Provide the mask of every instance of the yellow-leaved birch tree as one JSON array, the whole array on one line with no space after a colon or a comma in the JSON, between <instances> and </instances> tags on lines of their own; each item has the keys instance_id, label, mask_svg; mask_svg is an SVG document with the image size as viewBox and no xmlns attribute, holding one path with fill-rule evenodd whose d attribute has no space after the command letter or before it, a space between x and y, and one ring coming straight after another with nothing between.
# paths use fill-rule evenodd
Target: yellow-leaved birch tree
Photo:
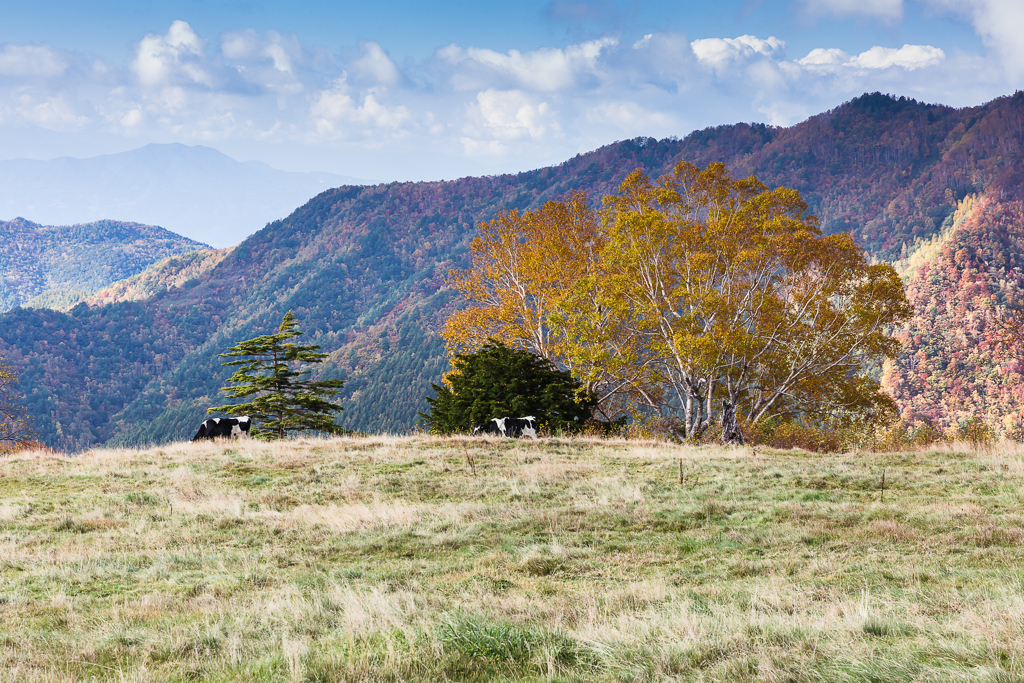
<instances>
[{"instance_id":1,"label":"yellow-leaved birch tree","mask_svg":"<svg viewBox=\"0 0 1024 683\"><path fill-rule=\"evenodd\" d=\"M549 202L537 210L521 213L517 210L501 212L493 220L478 225L478 234L471 243L472 265L465 271L453 270L448 274L448 285L462 294L469 306L452 314L441 331L450 356L477 350L491 337L513 347L528 350L548 360L561 361L561 341L554 337L547 318L564 296L592 266L595 256L604 249L596 213L589 207L584 193L569 195L566 202Z\"/></svg>"},{"instance_id":2,"label":"yellow-leaved birch tree","mask_svg":"<svg viewBox=\"0 0 1024 683\"><path fill-rule=\"evenodd\" d=\"M14 369L0 357L0 452L11 449L27 441L34 436L30 426L27 410L19 401L18 386L18 376Z\"/></svg>"},{"instance_id":3,"label":"yellow-leaved birch tree","mask_svg":"<svg viewBox=\"0 0 1024 683\"><path fill-rule=\"evenodd\" d=\"M599 397L602 413L646 411L666 430L690 440L702 437L716 420L716 400L727 400L750 422L777 415L831 415L839 411L872 412L889 401L862 372L866 364L894 355L899 345L888 332L911 314L902 283L891 266L870 264L848 235L823 236L797 191L785 188L769 189L755 178L733 179L721 163L702 169L682 161L671 174L654 183L639 170L628 177L598 215L588 211L584 196L574 195L568 204L550 203L535 213L507 213L484 225L473 245L473 267L451 278L471 306L452 317L444 332L450 348L478 347L488 335L535 352L569 370Z\"/></svg>"}]
</instances>

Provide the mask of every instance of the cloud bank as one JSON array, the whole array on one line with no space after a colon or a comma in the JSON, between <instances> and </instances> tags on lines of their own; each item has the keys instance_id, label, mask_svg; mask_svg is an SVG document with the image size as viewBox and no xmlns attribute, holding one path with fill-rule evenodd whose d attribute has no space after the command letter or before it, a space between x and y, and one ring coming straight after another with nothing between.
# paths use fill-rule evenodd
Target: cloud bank
<instances>
[{"instance_id":1,"label":"cloud bank","mask_svg":"<svg viewBox=\"0 0 1024 683\"><path fill-rule=\"evenodd\" d=\"M219 143L259 158L261 149L307 150L318 159L344 159L327 170L365 177L410 178L479 171L480 165L508 170L543 165L614 140L638 136L680 136L706 125L754 120L785 126L867 91L878 90L955 105L974 104L1011 91L1024 82L1024 46L1012 28L1024 26L1024 6L1015 0L920 0L933 10L969 19L987 46L986 54L950 53L928 44L872 45L854 54L826 44L796 55L780 36L759 35L689 38L678 33L654 32L637 39L606 36L531 50L497 50L470 45L449 44L421 57L395 62L385 45L368 40L336 52L305 44L295 35L244 29L200 36L186 20L173 21L165 30L138 37L128 63L120 65L47 45L0 44L0 139L33 130L145 142ZM906 9L901 0L800 0L807 16L862 17L883 22L899 21ZM550 11L583 21L608 9L602 4L557 2ZM409 159L425 159L418 168Z\"/></svg>"}]
</instances>

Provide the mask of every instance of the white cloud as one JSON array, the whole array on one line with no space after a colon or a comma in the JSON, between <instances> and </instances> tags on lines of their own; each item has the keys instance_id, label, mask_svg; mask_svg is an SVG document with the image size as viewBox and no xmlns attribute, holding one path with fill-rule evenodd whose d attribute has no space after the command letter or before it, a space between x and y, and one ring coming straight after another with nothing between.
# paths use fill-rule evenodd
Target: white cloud
<instances>
[{"instance_id":1,"label":"white cloud","mask_svg":"<svg viewBox=\"0 0 1024 683\"><path fill-rule=\"evenodd\" d=\"M262 56L264 44L254 29L247 29L243 31L229 32L223 35L221 39L221 51L225 58L233 60L256 58Z\"/></svg>"},{"instance_id":2,"label":"white cloud","mask_svg":"<svg viewBox=\"0 0 1024 683\"><path fill-rule=\"evenodd\" d=\"M945 53L939 48L926 45L905 45L899 49L875 46L854 57L839 49L816 48L805 57L795 62L800 65L815 71L827 71L834 72L840 68L881 69L896 67L910 71L939 64L945 60Z\"/></svg>"},{"instance_id":3,"label":"white cloud","mask_svg":"<svg viewBox=\"0 0 1024 683\"><path fill-rule=\"evenodd\" d=\"M74 131L82 128L89 123L89 117L78 111L79 107L62 94L41 96L24 90L16 95L14 110L16 116L24 122L49 130L60 131Z\"/></svg>"},{"instance_id":4,"label":"white cloud","mask_svg":"<svg viewBox=\"0 0 1024 683\"><path fill-rule=\"evenodd\" d=\"M585 116L589 122L610 124L628 133L645 134L650 135L652 130L662 129L672 120L665 112L649 111L631 101L615 101L601 103L588 109Z\"/></svg>"},{"instance_id":5,"label":"white cloud","mask_svg":"<svg viewBox=\"0 0 1024 683\"><path fill-rule=\"evenodd\" d=\"M15 141L15 126L87 132L96 136L132 136L132 140L230 140L233 151L294 148L292 159L315 153L322 158L358 158L377 170L348 171L355 175L408 177L447 162L442 174L489 172L554 162L614 140L641 135L685 135L692 129L745 119L789 125L861 94L878 90L964 107L1013 91L1007 74L1014 68L1024 77L1024 50L1014 40L1022 5L991 0L913 0L964 14L989 47L985 55L927 45L862 45L856 50L824 44L798 59L787 59L783 37L749 35L693 40L679 33L656 32L621 40L609 37L531 50L495 50L454 45L395 64L385 44L369 41L332 51L302 44L295 35L247 29L200 37L185 21L175 21L165 33L143 35L124 65L47 46L0 45L0 121ZM815 11L884 18L903 5L867 0L858 4L821 1L803 3ZM415 155L424 160L417 171L408 170ZM468 154L477 160L470 164L458 161Z\"/></svg>"},{"instance_id":6,"label":"white cloud","mask_svg":"<svg viewBox=\"0 0 1024 683\"><path fill-rule=\"evenodd\" d=\"M835 48L815 48L805 57L796 62L803 66L812 68L827 67L838 67L850 63L853 58L843 50Z\"/></svg>"},{"instance_id":7,"label":"white cloud","mask_svg":"<svg viewBox=\"0 0 1024 683\"><path fill-rule=\"evenodd\" d=\"M18 77L54 78L63 76L68 67L67 61L49 47L45 46L19 45L7 44L0 54L0 75Z\"/></svg>"},{"instance_id":8,"label":"white cloud","mask_svg":"<svg viewBox=\"0 0 1024 683\"><path fill-rule=\"evenodd\" d=\"M272 60L275 69L288 73L292 73L292 66L290 56L283 46L278 42L274 42L267 46L266 51L267 56Z\"/></svg>"},{"instance_id":9,"label":"white cloud","mask_svg":"<svg viewBox=\"0 0 1024 683\"><path fill-rule=\"evenodd\" d=\"M163 88L155 95L150 99L157 104L161 110L174 113L182 111L189 106L189 98L188 94L184 88L177 86L168 86Z\"/></svg>"},{"instance_id":10,"label":"white cloud","mask_svg":"<svg viewBox=\"0 0 1024 683\"><path fill-rule=\"evenodd\" d=\"M860 16L893 21L901 19L903 15L903 0L802 0L802 4L810 15L832 15L840 17L851 17Z\"/></svg>"},{"instance_id":11,"label":"white cloud","mask_svg":"<svg viewBox=\"0 0 1024 683\"><path fill-rule=\"evenodd\" d=\"M628 51L622 64L616 65L627 74L628 82L649 84L676 91L687 86L693 80L695 55L690 43L684 35L673 33L647 34L632 44L632 50Z\"/></svg>"},{"instance_id":12,"label":"white cloud","mask_svg":"<svg viewBox=\"0 0 1024 683\"><path fill-rule=\"evenodd\" d=\"M366 40L359 45L364 55L352 64L355 72L380 84L393 85L399 81L401 77L397 67L378 43Z\"/></svg>"},{"instance_id":13,"label":"white cloud","mask_svg":"<svg viewBox=\"0 0 1024 683\"><path fill-rule=\"evenodd\" d=\"M981 37L986 45L996 51L1000 58L1000 64L1018 87L1024 84L1024 40L1021 35L1024 31L1024 3L1019 0L925 0L931 7L949 10L957 14L966 15L971 21L976 33Z\"/></svg>"},{"instance_id":14,"label":"white cloud","mask_svg":"<svg viewBox=\"0 0 1024 683\"><path fill-rule=\"evenodd\" d=\"M501 91L489 89L477 94L476 102L469 105L469 113L471 120L480 125L487 135L502 140L515 140L527 137L537 139L558 131L558 126L554 119L554 112L547 101L539 101L521 90Z\"/></svg>"},{"instance_id":15,"label":"white cloud","mask_svg":"<svg viewBox=\"0 0 1024 683\"><path fill-rule=\"evenodd\" d=\"M1024 27L1024 3L1020 0L916 0L922 5L964 16L970 20L977 34L982 37L987 46L995 49L1003 59L1003 64L1010 72L1019 76L1024 74L1024 40L1020 39ZM889 20L898 20L903 17L904 5L903 0L800 0L800 4L812 15L831 15L841 17L863 16Z\"/></svg>"},{"instance_id":16,"label":"white cloud","mask_svg":"<svg viewBox=\"0 0 1024 683\"><path fill-rule=\"evenodd\" d=\"M464 49L453 44L437 51L436 57L442 62L456 69L450 80L452 86L459 91L510 85L516 88L544 92L553 92L568 89L578 84L583 76L599 76L598 60L602 53L618 44L618 39L608 37L569 46L563 49L546 48L524 53L514 49L505 54L491 50L471 47Z\"/></svg>"},{"instance_id":17,"label":"white cloud","mask_svg":"<svg viewBox=\"0 0 1024 683\"><path fill-rule=\"evenodd\" d=\"M294 35L284 36L276 31L270 30L262 37L251 29L226 33L221 37L221 53L227 60L255 60L270 61L276 71L292 74L295 62L302 59L302 49L298 40Z\"/></svg>"},{"instance_id":18,"label":"white cloud","mask_svg":"<svg viewBox=\"0 0 1024 683\"><path fill-rule=\"evenodd\" d=\"M702 64L717 71L722 71L735 64L748 61L753 58L777 58L783 56L785 49L785 43L773 36L763 40L751 35L745 35L735 38L712 38L695 40L691 44L692 50Z\"/></svg>"},{"instance_id":19,"label":"white cloud","mask_svg":"<svg viewBox=\"0 0 1024 683\"><path fill-rule=\"evenodd\" d=\"M225 65L220 67L220 89L253 95L269 92L276 94L278 110L289 107L289 98L300 94L313 84L308 82L310 76L319 74L304 73L308 66L309 56L295 35L287 35L271 30L262 35L251 29L223 34L220 41L220 54Z\"/></svg>"},{"instance_id":20,"label":"white cloud","mask_svg":"<svg viewBox=\"0 0 1024 683\"><path fill-rule=\"evenodd\" d=\"M388 107L379 100L386 91L382 88L372 88L355 98L346 78L342 77L334 82L331 88L324 90L317 94L310 108L310 113L314 117L317 134L328 137L344 136L355 128L361 129L372 128L396 131L412 121L412 116L405 106Z\"/></svg>"},{"instance_id":21,"label":"white cloud","mask_svg":"<svg viewBox=\"0 0 1024 683\"><path fill-rule=\"evenodd\" d=\"M119 122L124 128L129 129L138 127L143 121L143 111L139 108L134 108L124 114L119 120Z\"/></svg>"},{"instance_id":22,"label":"white cloud","mask_svg":"<svg viewBox=\"0 0 1024 683\"><path fill-rule=\"evenodd\" d=\"M945 54L941 49L926 45L906 45L898 49L875 46L857 56L851 63L852 66L873 69L883 69L891 67L900 67L908 70L912 70L934 65L942 62L945 58Z\"/></svg>"},{"instance_id":23,"label":"white cloud","mask_svg":"<svg viewBox=\"0 0 1024 683\"><path fill-rule=\"evenodd\" d=\"M136 45L136 58L130 66L144 86L160 86L176 80L213 87L214 83L213 77L203 65L203 55L204 43L185 21L175 20L166 35L160 36L148 34Z\"/></svg>"}]
</instances>

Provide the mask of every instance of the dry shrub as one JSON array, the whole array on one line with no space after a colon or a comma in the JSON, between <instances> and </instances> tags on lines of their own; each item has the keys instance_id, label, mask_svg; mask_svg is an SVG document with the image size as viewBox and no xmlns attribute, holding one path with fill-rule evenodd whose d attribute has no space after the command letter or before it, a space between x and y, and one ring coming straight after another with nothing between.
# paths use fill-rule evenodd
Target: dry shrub
<instances>
[{"instance_id":1,"label":"dry shrub","mask_svg":"<svg viewBox=\"0 0 1024 683\"><path fill-rule=\"evenodd\" d=\"M956 439L968 443L975 450L986 450L992 447L996 440L996 433L994 429L981 418L976 416L960 423L957 430Z\"/></svg>"},{"instance_id":2,"label":"dry shrub","mask_svg":"<svg viewBox=\"0 0 1024 683\"><path fill-rule=\"evenodd\" d=\"M877 430L872 435L871 442L867 449L879 452L891 452L926 449L936 445L948 443L949 439L940 429L930 424L922 424L914 428L901 419L892 424Z\"/></svg>"},{"instance_id":3,"label":"dry shrub","mask_svg":"<svg viewBox=\"0 0 1024 683\"><path fill-rule=\"evenodd\" d=\"M1014 443L1019 444L1024 443L1024 428L1018 426L1005 432L1004 435L1006 439Z\"/></svg>"},{"instance_id":4,"label":"dry shrub","mask_svg":"<svg viewBox=\"0 0 1024 683\"><path fill-rule=\"evenodd\" d=\"M782 422L762 421L744 433L750 434L750 443L781 449L792 449L796 448L817 453L828 453L843 452L850 449L851 435L846 431L827 426L807 425L786 421Z\"/></svg>"},{"instance_id":5,"label":"dry shrub","mask_svg":"<svg viewBox=\"0 0 1024 683\"><path fill-rule=\"evenodd\" d=\"M937 444L942 444L948 442L948 440L944 433L938 428L929 424L919 426L910 435L911 444L920 448L927 448Z\"/></svg>"},{"instance_id":6,"label":"dry shrub","mask_svg":"<svg viewBox=\"0 0 1024 683\"><path fill-rule=\"evenodd\" d=\"M37 441L31 439L19 441L9 448L4 449L0 443L0 453L5 454L12 454L34 452L52 455L61 455L59 452Z\"/></svg>"}]
</instances>

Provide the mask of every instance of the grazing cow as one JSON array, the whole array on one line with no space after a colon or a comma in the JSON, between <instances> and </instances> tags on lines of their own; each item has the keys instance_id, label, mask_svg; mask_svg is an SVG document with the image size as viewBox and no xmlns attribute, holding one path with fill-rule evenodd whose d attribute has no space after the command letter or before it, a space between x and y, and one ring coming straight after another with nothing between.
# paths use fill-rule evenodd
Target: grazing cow
<instances>
[{"instance_id":1,"label":"grazing cow","mask_svg":"<svg viewBox=\"0 0 1024 683\"><path fill-rule=\"evenodd\" d=\"M505 436L505 422L506 418L494 418L474 428L473 433L474 436L481 435L492 435Z\"/></svg>"},{"instance_id":2,"label":"grazing cow","mask_svg":"<svg viewBox=\"0 0 1024 683\"><path fill-rule=\"evenodd\" d=\"M473 432L474 435L489 434L512 438L518 438L524 436L537 439L537 425L536 418L531 416L520 418L494 418L476 427Z\"/></svg>"},{"instance_id":3,"label":"grazing cow","mask_svg":"<svg viewBox=\"0 0 1024 683\"><path fill-rule=\"evenodd\" d=\"M248 438L251 424L251 420L247 415L239 418L214 418L206 420L202 423L197 433L191 441L206 439L212 440L218 437L243 437Z\"/></svg>"}]
</instances>

